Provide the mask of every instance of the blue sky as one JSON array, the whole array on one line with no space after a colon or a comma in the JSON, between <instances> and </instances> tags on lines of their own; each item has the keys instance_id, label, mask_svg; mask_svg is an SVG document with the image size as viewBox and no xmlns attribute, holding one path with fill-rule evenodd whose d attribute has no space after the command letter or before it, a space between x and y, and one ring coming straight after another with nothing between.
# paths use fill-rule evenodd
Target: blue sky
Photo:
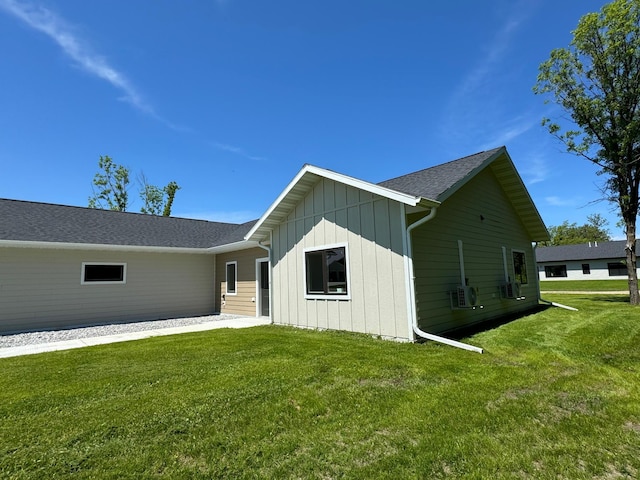
<instances>
[{"instance_id":1,"label":"blue sky","mask_svg":"<svg viewBox=\"0 0 640 480\"><path fill-rule=\"evenodd\" d=\"M505 144L547 226L585 221L588 214L598 213L610 219L611 234L622 239L612 205L599 201L601 180L591 164L570 154L539 125L543 116L558 117L561 112L532 93L539 65L555 47L566 47L581 15L599 10L605 2L586 0L462 0L455 2L429 2L422 0L187 0L0 0L0 197L81 206L86 206L100 155L107 155L160 187L173 180L182 187L176 197L172 215L240 223L260 216L306 162L369 181L377 182ZM131 212L142 206L133 185Z\"/></svg>"}]
</instances>

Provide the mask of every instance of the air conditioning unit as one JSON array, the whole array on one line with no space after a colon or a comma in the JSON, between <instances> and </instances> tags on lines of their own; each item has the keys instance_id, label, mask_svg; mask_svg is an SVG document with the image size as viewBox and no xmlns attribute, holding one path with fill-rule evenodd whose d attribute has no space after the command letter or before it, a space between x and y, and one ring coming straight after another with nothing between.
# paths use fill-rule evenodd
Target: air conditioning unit
<instances>
[{"instance_id":1,"label":"air conditioning unit","mask_svg":"<svg viewBox=\"0 0 640 480\"><path fill-rule=\"evenodd\" d=\"M519 300L525 298L521 294L521 290L519 282L510 282L501 286L502 297L506 299L514 299Z\"/></svg>"},{"instance_id":2,"label":"air conditioning unit","mask_svg":"<svg viewBox=\"0 0 640 480\"><path fill-rule=\"evenodd\" d=\"M455 292L455 301L454 306L457 308L475 308L478 302L478 291L475 287L465 286L458 286Z\"/></svg>"}]
</instances>

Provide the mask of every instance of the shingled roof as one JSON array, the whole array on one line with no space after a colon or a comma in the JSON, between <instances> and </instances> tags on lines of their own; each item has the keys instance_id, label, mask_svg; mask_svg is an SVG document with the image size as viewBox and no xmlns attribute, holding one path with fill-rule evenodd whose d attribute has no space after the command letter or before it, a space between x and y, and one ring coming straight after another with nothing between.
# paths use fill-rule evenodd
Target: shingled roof
<instances>
[{"instance_id":1,"label":"shingled roof","mask_svg":"<svg viewBox=\"0 0 640 480\"><path fill-rule=\"evenodd\" d=\"M442 201L442 197L447 193L457 184L469 177L489 159L498 153L504 146L490 150L482 152L432 167L384 181L379 183L380 186L419 197Z\"/></svg>"},{"instance_id":2,"label":"shingled roof","mask_svg":"<svg viewBox=\"0 0 640 480\"><path fill-rule=\"evenodd\" d=\"M241 241L256 221L240 224L226 223L104 210L16 200L0 199L0 241L11 241L130 246L182 248L203 249Z\"/></svg>"},{"instance_id":3,"label":"shingled roof","mask_svg":"<svg viewBox=\"0 0 640 480\"><path fill-rule=\"evenodd\" d=\"M607 259L622 259L626 257L625 249L626 243L625 239L620 241L600 242L595 242L587 244L570 245L566 245L546 247L538 247L536 250L536 259L538 263L588 260ZM636 242L636 250L640 246L640 242Z\"/></svg>"}]
</instances>

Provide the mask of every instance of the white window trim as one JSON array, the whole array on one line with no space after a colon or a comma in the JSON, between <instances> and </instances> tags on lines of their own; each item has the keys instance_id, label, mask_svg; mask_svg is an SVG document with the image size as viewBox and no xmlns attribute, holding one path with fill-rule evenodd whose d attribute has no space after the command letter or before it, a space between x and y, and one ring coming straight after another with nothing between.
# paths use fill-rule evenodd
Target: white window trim
<instances>
[{"instance_id":1,"label":"white window trim","mask_svg":"<svg viewBox=\"0 0 640 480\"><path fill-rule=\"evenodd\" d=\"M126 284L127 280L127 262L82 262L81 271L81 285L119 285ZM85 267L88 265L104 265L123 266L123 281L85 281Z\"/></svg>"},{"instance_id":2,"label":"white window trim","mask_svg":"<svg viewBox=\"0 0 640 480\"><path fill-rule=\"evenodd\" d=\"M303 249L302 260L303 269L302 286L305 299L318 300L351 300L351 282L349 262L349 250L348 243L338 243L319 246L309 247ZM306 255L307 252L316 252L333 248L345 248L345 263L347 290L347 294L311 294L307 293Z\"/></svg>"},{"instance_id":3,"label":"white window trim","mask_svg":"<svg viewBox=\"0 0 640 480\"><path fill-rule=\"evenodd\" d=\"M511 264L513 268L513 281L517 281L516 277L515 264L513 254L516 253L522 253L524 256L524 260L525 260L524 264L525 266L527 279L527 283L521 285L527 285L530 283L529 278L529 270L527 264L527 252L523 250L519 249L511 249Z\"/></svg>"},{"instance_id":4,"label":"white window trim","mask_svg":"<svg viewBox=\"0 0 640 480\"><path fill-rule=\"evenodd\" d=\"M238 272L237 261L231 261L225 263L225 295L232 296L236 296L238 291ZM229 292L228 289L229 282L228 281L228 266L233 263L235 270L235 280L234 284L235 288L233 292Z\"/></svg>"}]
</instances>

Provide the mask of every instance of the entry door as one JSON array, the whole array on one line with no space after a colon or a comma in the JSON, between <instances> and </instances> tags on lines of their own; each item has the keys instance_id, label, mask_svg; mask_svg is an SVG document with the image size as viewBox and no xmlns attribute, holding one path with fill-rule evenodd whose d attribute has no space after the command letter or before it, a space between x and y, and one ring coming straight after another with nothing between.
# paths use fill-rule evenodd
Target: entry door
<instances>
[{"instance_id":1,"label":"entry door","mask_svg":"<svg viewBox=\"0 0 640 480\"><path fill-rule=\"evenodd\" d=\"M268 317L270 313L269 296L269 261L259 261L259 286L258 284L260 301L259 308L259 312L261 316Z\"/></svg>"}]
</instances>

